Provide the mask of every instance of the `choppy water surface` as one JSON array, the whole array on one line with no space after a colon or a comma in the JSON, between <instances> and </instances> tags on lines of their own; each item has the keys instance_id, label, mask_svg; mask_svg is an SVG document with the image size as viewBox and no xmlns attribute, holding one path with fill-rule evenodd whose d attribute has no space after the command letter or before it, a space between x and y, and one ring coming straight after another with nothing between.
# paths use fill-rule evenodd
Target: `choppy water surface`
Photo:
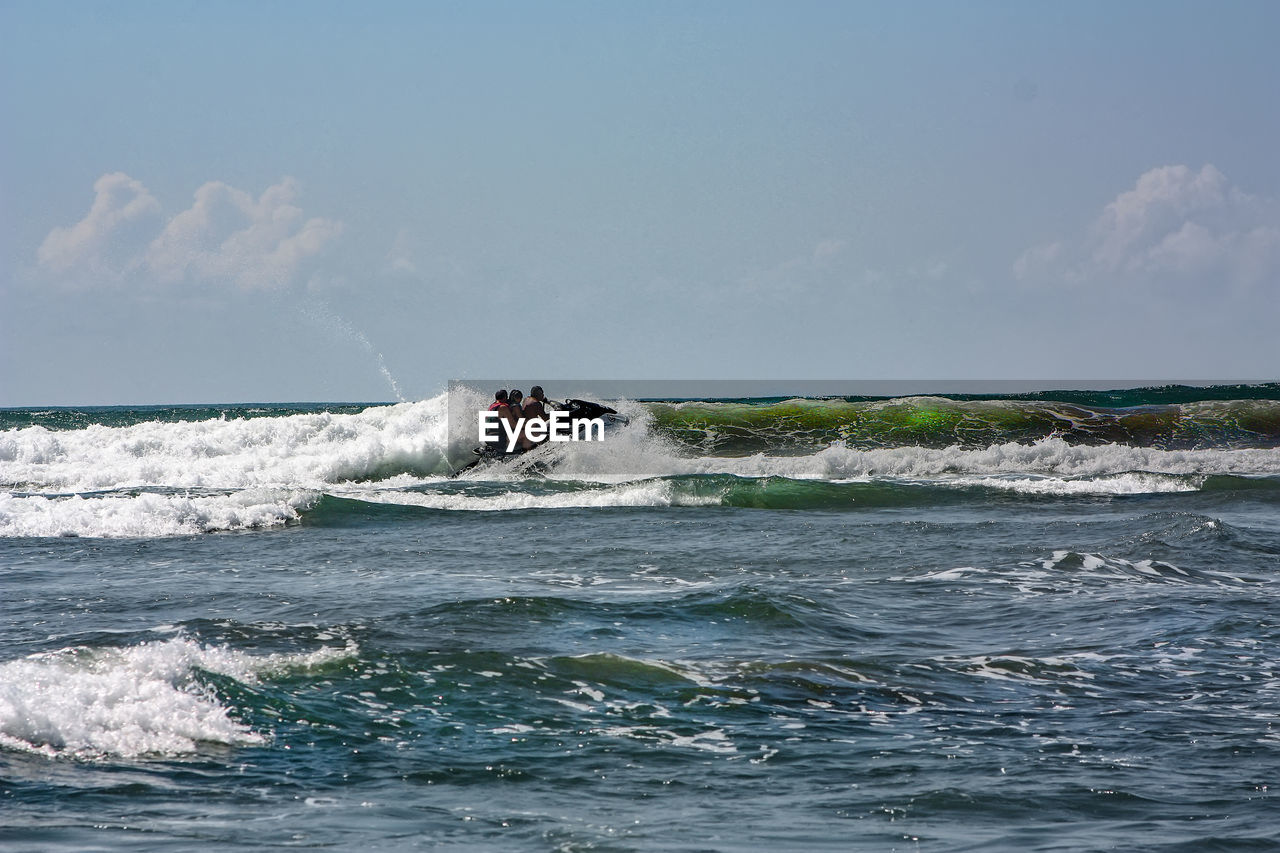
<instances>
[{"instance_id":1,"label":"choppy water surface","mask_svg":"<svg viewBox=\"0 0 1280 853\"><path fill-rule=\"evenodd\" d=\"M459 449L444 446L443 400L363 408L6 412L0 444L0 840L7 849L331 848L541 850L1272 850L1280 825L1272 793L1280 760L1279 457L1267 399L1118 400L911 400L632 404L633 427L600 445L557 449L532 477L495 465L449 480ZM1097 436L1145 409L1155 410L1164 432ZM1075 426L1038 431L1039 413L1074 408ZM799 424L785 407L820 413ZM904 412L918 419L903 439Z\"/></svg>"}]
</instances>

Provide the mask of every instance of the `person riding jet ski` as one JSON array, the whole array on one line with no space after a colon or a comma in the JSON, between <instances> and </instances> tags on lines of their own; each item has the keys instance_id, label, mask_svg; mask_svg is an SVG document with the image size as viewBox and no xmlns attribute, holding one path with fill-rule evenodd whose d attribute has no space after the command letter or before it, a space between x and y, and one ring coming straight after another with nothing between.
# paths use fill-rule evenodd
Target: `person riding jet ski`
<instances>
[{"instance_id":1,"label":"person riding jet ski","mask_svg":"<svg viewBox=\"0 0 1280 853\"><path fill-rule=\"evenodd\" d=\"M507 425L497 431L497 438L472 449L478 458L458 471L455 476L483 461L504 459L517 456L548 442L551 436L546 432L535 442L529 436L529 426L532 421L544 421L550 423L553 419L551 411L567 412L569 424L575 426L584 421L601 420L606 428L625 424L630 421L614 409L595 402L577 399L567 399L562 404L547 399L541 386L536 385L530 388L530 396L525 399L519 389L499 390L488 408L488 412L497 412L499 417ZM515 449L510 449L510 434L518 435Z\"/></svg>"}]
</instances>

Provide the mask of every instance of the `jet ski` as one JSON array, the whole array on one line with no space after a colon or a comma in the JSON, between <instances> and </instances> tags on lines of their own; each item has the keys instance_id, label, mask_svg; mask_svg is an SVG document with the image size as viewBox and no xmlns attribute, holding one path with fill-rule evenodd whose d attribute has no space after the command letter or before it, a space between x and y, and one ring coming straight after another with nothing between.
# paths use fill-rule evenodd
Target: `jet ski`
<instances>
[{"instance_id":1,"label":"jet ski","mask_svg":"<svg viewBox=\"0 0 1280 853\"><path fill-rule=\"evenodd\" d=\"M567 399L562 402L547 400L549 409L567 412L571 429L581 422L602 420L606 433L630 422L628 417L620 414L614 409L599 403L580 399ZM528 450L518 448L511 452L507 452L507 440L505 434L500 440L472 448L476 458L449 476L456 477L482 463L512 461L528 456L542 456L552 442L548 440ZM528 473L545 471L546 461L540 461L520 465Z\"/></svg>"},{"instance_id":2,"label":"jet ski","mask_svg":"<svg viewBox=\"0 0 1280 853\"><path fill-rule=\"evenodd\" d=\"M620 414L614 409L594 402L577 399L567 399L562 404L551 401L552 407L559 410L568 411L571 421L600 419L604 421L606 431L612 426L625 425L629 423L629 418Z\"/></svg>"}]
</instances>

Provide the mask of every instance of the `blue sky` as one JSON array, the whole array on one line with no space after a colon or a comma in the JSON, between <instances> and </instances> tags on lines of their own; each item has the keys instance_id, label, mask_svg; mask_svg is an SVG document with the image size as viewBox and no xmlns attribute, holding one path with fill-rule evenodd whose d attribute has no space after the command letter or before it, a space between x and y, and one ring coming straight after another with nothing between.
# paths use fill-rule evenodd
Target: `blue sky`
<instances>
[{"instance_id":1,"label":"blue sky","mask_svg":"<svg viewBox=\"0 0 1280 853\"><path fill-rule=\"evenodd\" d=\"M615 378L1276 378L1280 351L1280 111L1275 109L1280 5L1272 3L371 3L8 3L0 5L0 396L0 405L412 399L439 392L448 378L507 374Z\"/></svg>"}]
</instances>

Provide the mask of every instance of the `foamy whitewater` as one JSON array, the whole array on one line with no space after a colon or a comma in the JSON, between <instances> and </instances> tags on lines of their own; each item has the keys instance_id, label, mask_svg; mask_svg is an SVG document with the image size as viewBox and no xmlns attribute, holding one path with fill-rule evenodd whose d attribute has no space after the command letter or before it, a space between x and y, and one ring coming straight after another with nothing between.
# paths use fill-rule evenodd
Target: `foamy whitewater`
<instances>
[{"instance_id":1,"label":"foamy whitewater","mask_svg":"<svg viewBox=\"0 0 1280 853\"><path fill-rule=\"evenodd\" d=\"M343 657L352 651L324 651L303 655L250 655L224 648L206 648L184 639L172 639L98 652L85 649L65 649L0 664L0 745L16 749L36 751L52 757L96 758L111 755L129 757L150 754L178 754L194 752L199 744L257 745L264 742L264 736L231 719L214 692L203 687L196 676L201 672L221 674L245 683L256 683L260 673L304 668Z\"/></svg>"},{"instance_id":2,"label":"foamy whitewater","mask_svg":"<svg viewBox=\"0 0 1280 853\"><path fill-rule=\"evenodd\" d=\"M875 482L902 486L979 487L1035 494L1127 495L1200 489L1209 475L1275 476L1280 473L1280 448L1172 449L1111 444L1085 445L1054 436L975 447L855 447L840 439L803 455L762 452L705 455L663 433L643 404L620 403L634 421L602 443L547 447L539 484L562 483L565 490L529 490L523 468L497 465L449 477L469 460L469 444L449 446L446 394L426 401L373 407L351 414L321 412L250 418L142 422L122 426L94 425L73 431L35 425L0 433L0 483L10 491L0 496L0 536L148 537L263 528L293 523L323 495L379 503L402 503L439 509L476 510L717 504L742 483L707 489L691 478L726 477L756 480ZM501 493L472 494L464 489L471 482L511 482Z\"/></svg>"},{"instance_id":3,"label":"foamy whitewater","mask_svg":"<svg viewBox=\"0 0 1280 853\"><path fill-rule=\"evenodd\" d=\"M611 401L631 422L610 429L604 442L556 445L471 467L474 424L449 421L485 406L490 389L387 405L253 405L0 411L0 845L7 849L281 849L301 846L491 850L1270 849L1280 829L1270 791L1279 756L1280 385L1243 385L983 397Z\"/></svg>"}]
</instances>

